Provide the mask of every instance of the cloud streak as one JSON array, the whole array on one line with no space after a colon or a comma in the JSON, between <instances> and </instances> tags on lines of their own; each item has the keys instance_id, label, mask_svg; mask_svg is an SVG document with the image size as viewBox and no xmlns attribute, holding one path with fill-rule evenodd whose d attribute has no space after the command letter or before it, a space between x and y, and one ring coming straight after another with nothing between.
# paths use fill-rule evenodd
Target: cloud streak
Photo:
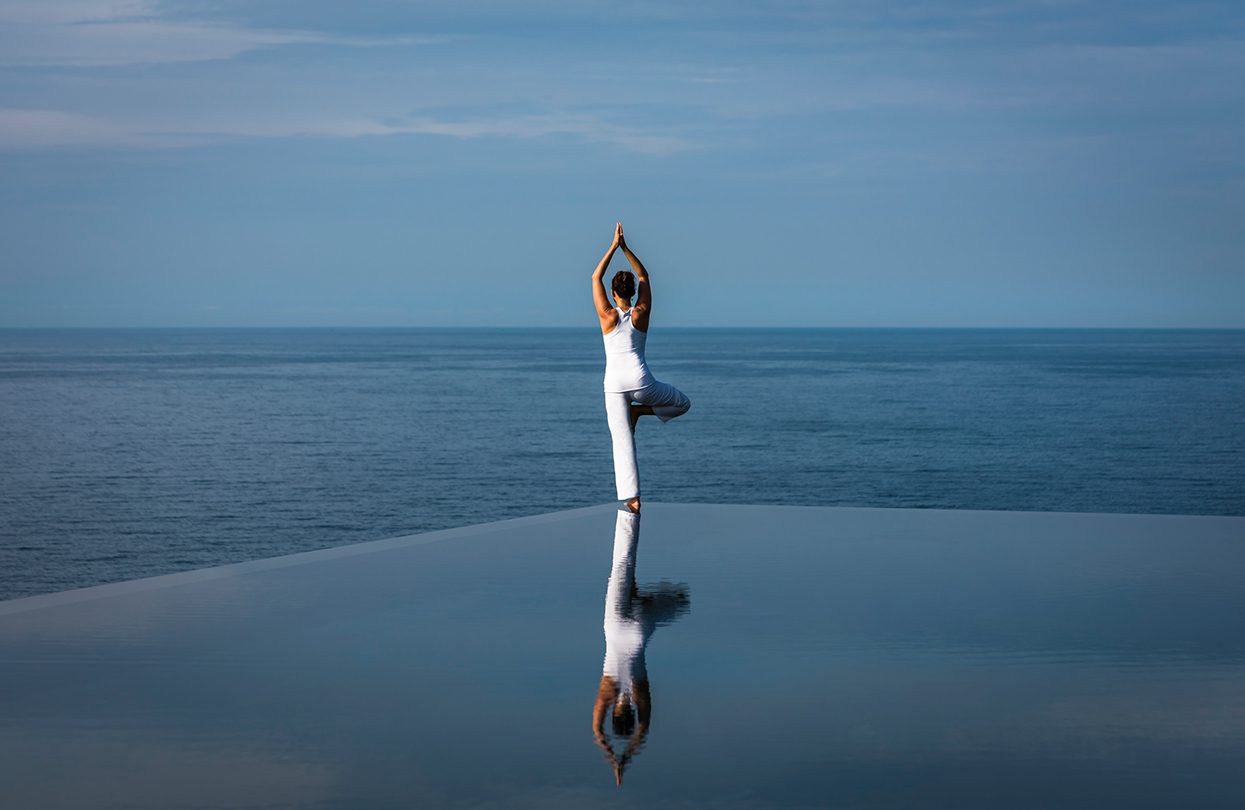
<instances>
[{"instance_id":1,"label":"cloud streak","mask_svg":"<svg viewBox=\"0 0 1245 810\"><path fill-rule=\"evenodd\" d=\"M6 66L38 67L43 66L94 67L207 61L234 58L244 53L263 48L323 42L324 38L298 32L268 31L218 25L173 23L153 21L136 21L45 26L22 26L6 32L0 63Z\"/></svg>"},{"instance_id":2,"label":"cloud streak","mask_svg":"<svg viewBox=\"0 0 1245 810\"><path fill-rule=\"evenodd\" d=\"M0 4L0 24L11 23L33 25L58 25L88 22L96 22L152 16L157 13L156 4L150 0L54 0L3 0Z\"/></svg>"},{"instance_id":3,"label":"cloud streak","mask_svg":"<svg viewBox=\"0 0 1245 810\"><path fill-rule=\"evenodd\" d=\"M122 123L102 118L67 111L38 109L0 109L0 149L15 150L78 147L146 147L187 145L186 141L179 142L159 136L146 135L135 132Z\"/></svg>"},{"instance_id":4,"label":"cloud streak","mask_svg":"<svg viewBox=\"0 0 1245 810\"><path fill-rule=\"evenodd\" d=\"M359 117L286 117L163 121L156 119L125 121L58 110L0 108L0 149L15 150L86 147L161 148L199 146L234 138L351 138L414 135L439 136L460 139L507 138L528 139L567 136L590 142L610 144L632 152L658 156L694 149L698 145L683 138L622 126L595 115L574 113L480 117L447 121L427 116L390 119Z\"/></svg>"},{"instance_id":5,"label":"cloud streak","mask_svg":"<svg viewBox=\"0 0 1245 810\"><path fill-rule=\"evenodd\" d=\"M76 67L81 68L197 62L231 59L256 50L298 45L331 45L353 47L403 46L433 44L450 39L439 35L369 38L338 36L313 31L258 28L215 22L175 20L164 17L153 3L136 0L107 1L82 0L65 4L52 2L18 2L0 6L0 67Z\"/></svg>"}]
</instances>

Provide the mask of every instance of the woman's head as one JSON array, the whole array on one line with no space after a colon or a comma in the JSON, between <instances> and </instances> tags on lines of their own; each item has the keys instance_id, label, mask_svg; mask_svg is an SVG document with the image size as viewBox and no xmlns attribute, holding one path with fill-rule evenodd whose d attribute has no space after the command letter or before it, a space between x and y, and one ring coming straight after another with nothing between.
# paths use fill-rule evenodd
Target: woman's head
<instances>
[{"instance_id":1,"label":"woman's head","mask_svg":"<svg viewBox=\"0 0 1245 810\"><path fill-rule=\"evenodd\" d=\"M612 728L615 735L621 737L629 737L634 730L636 720L632 702L628 695L624 694L619 696L613 707L612 718Z\"/></svg>"},{"instance_id":2,"label":"woman's head","mask_svg":"<svg viewBox=\"0 0 1245 810\"><path fill-rule=\"evenodd\" d=\"M635 276L630 271L620 271L613 276L611 286L613 294L621 299L629 302L636 290Z\"/></svg>"}]
</instances>

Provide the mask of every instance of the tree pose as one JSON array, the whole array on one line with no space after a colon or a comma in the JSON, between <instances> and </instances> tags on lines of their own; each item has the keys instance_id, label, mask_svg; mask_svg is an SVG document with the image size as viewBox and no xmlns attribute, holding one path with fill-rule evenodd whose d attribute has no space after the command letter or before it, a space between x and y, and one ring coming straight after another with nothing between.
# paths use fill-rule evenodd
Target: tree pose
<instances>
[{"instance_id":1,"label":"tree pose","mask_svg":"<svg viewBox=\"0 0 1245 810\"><path fill-rule=\"evenodd\" d=\"M689 398L672 385L656 380L647 366L644 352L652 304L650 276L642 263L625 243L622 227L618 222L612 243L594 272L592 279L593 297L603 336L606 358L604 391L607 420L612 437L617 496L632 512L639 512L641 504L635 444L635 428L641 415L655 415L664 423L687 412L690 407ZM603 286L604 275L614 253L621 248L635 272L621 271L613 276L610 285L613 305Z\"/></svg>"}]
</instances>

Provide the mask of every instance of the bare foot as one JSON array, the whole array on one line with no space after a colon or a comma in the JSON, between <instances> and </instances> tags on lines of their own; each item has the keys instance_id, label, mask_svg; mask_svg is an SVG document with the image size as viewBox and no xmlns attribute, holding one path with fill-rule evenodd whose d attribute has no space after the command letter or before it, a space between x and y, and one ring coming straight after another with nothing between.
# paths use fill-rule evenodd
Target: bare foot
<instances>
[{"instance_id":1,"label":"bare foot","mask_svg":"<svg viewBox=\"0 0 1245 810\"><path fill-rule=\"evenodd\" d=\"M633 513L639 513L641 506L640 497L635 497L625 502L624 505Z\"/></svg>"},{"instance_id":2,"label":"bare foot","mask_svg":"<svg viewBox=\"0 0 1245 810\"><path fill-rule=\"evenodd\" d=\"M638 420L643 415L655 415L651 406L645 405L631 404L629 411L630 425L632 433L634 434Z\"/></svg>"}]
</instances>

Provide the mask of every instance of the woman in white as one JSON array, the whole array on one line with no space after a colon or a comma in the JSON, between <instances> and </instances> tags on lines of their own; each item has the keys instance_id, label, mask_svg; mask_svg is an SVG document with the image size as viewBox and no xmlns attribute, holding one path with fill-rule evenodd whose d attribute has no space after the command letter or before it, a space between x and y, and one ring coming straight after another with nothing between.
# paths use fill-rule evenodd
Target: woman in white
<instances>
[{"instance_id":1,"label":"woman in white","mask_svg":"<svg viewBox=\"0 0 1245 810\"><path fill-rule=\"evenodd\" d=\"M604 385L607 420L612 437L617 496L633 512L638 512L641 504L634 434L638 419L643 415L655 415L664 422L686 413L690 407L690 400L675 387L657 380L648 369L644 353L652 302L650 279L645 267L625 243L622 228L618 222L612 244L595 270L592 277L593 296L605 344L606 362ZM614 275L611 282L612 304L603 287L604 274L615 252L621 248L635 272L621 271Z\"/></svg>"},{"instance_id":2,"label":"woman in white","mask_svg":"<svg viewBox=\"0 0 1245 810\"><path fill-rule=\"evenodd\" d=\"M606 646L602 674L592 720L594 737L614 772L617 784L621 785L624 770L646 741L651 719L651 699L645 653L648 642L657 627L671 623L689 609L690 599L687 585L663 582L641 589L637 587L635 571L640 515L620 507L616 520L611 574L608 582L603 625ZM605 717L610 715L613 734L626 742L621 754L616 753L605 732Z\"/></svg>"}]
</instances>

